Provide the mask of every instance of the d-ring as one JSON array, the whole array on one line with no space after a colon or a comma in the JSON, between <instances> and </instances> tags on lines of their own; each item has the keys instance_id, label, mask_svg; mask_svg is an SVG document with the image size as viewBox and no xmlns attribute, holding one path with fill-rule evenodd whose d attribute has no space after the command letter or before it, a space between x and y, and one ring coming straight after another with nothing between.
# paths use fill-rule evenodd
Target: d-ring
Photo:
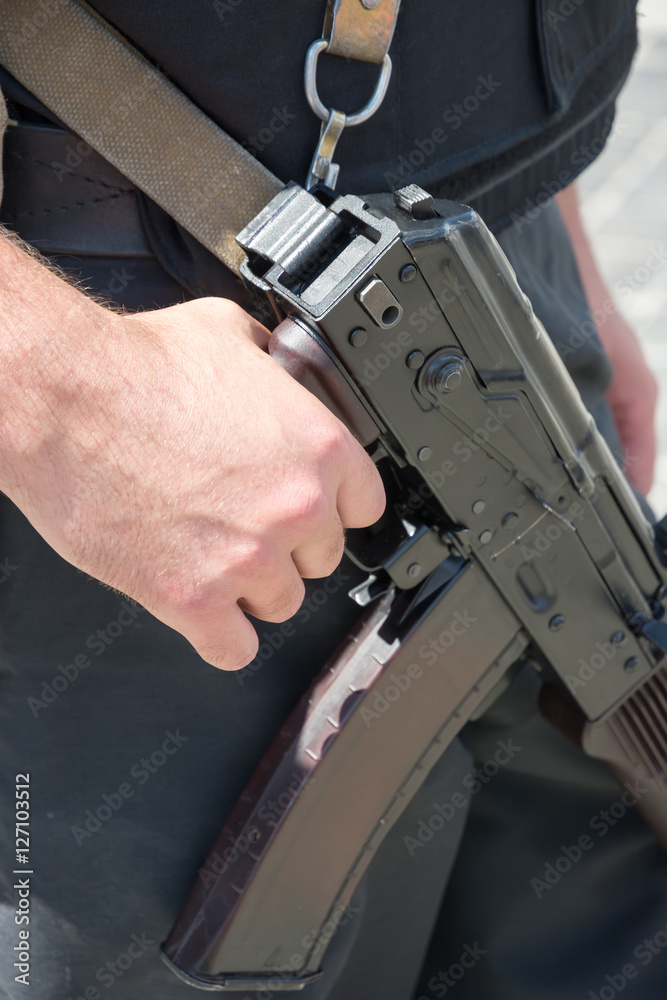
<instances>
[{"instance_id":1,"label":"d-ring","mask_svg":"<svg viewBox=\"0 0 667 1000\"><path fill-rule=\"evenodd\" d=\"M322 38L312 43L307 51L304 70L304 84L306 96L311 109L322 121L327 122L330 117L330 110L325 107L318 94L316 77L318 60L321 53L327 49L329 42ZM345 126L358 125L368 120L375 112L383 101L388 87L392 69L392 64L389 55L385 55L382 64L380 75L374 92L368 103L360 111L346 117Z\"/></svg>"}]
</instances>

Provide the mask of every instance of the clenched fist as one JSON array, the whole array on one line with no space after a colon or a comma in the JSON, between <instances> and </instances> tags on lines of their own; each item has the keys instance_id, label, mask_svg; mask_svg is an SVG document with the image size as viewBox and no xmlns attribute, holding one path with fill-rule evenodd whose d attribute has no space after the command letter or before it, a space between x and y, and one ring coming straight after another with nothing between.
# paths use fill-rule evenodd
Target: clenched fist
<instances>
[{"instance_id":1,"label":"clenched fist","mask_svg":"<svg viewBox=\"0 0 667 1000\"><path fill-rule=\"evenodd\" d=\"M382 514L385 494L373 463L343 425L320 402L282 370L266 353L267 332L231 301L209 298L143 314L117 315L91 302L50 274L47 281L64 286L58 327L40 352L31 346L26 329L13 329L19 348L8 371L11 382L1 413L6 432L0 450L0 485L54 549L75 566L137 600L165 623L182 633L206 660L225 669L243 668L256 654L257 638L243 611L268 621L282 622L296 612L304 596L302 577L323 577L335 569L343 552L344 528L369 525Z\"/></svg>"}]
</instances>

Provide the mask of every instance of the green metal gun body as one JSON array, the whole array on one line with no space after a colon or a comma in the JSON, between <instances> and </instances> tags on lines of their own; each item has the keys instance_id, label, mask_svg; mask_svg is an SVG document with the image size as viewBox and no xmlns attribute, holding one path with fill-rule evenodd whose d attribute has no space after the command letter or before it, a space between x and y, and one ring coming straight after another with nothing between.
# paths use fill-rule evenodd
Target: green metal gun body
<instances>
[{"instance_id":1,"label":"green metal gun body","mask_svg":"<svg viewBox=\"0 0 667 1000\"><path fill-rule=\"evenodd\" d=\"M291 184L276 197L237 238L247 253L244 276L269 295L282 321L272 335L271 354L343 419L378 464L389 499L384 517L372 529L349 532L347 552L369 577L352 595L365 608L357 625L289 719L226 824L164 948L165 961L186 981L209 990L299 989L318 978L322 953L378 846L441 754L466 722L507 682L515 665L529 661L555 690L555 705L588 754L607 760L621 778L640 778L651 787L641 806L659 836L667 844L667 626L663 621L666 577L654 533L499 247L477 215L465 206L434 200L413 185L392 196L336 196L326 189L309 193ZM581 677L577 664L596 655L604 664ZM244 843L233 864L216 863L230 847ZM279 818L262 806L270 800L287 803Z\"/></svg>"}]
</instances>

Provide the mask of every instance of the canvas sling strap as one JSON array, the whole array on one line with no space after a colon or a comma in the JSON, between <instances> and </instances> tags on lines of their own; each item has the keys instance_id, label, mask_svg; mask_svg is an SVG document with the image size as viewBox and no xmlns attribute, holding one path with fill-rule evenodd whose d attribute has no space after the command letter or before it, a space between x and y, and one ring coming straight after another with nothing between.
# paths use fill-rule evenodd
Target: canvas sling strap
<instances>
[{"instance_id":1,"label":"canvas sling strap","mask_svg":"<svg viewBox=\"0 0 667 1000\"><path fill-rule=\"evenodd\" d=\"M0 63L63 122L143 191L237 274L244 255L234 237L285 185L212 121L119 33L82 0L0 0ZM392 38L400 0L328 0L323 37L311 45L306 70L306 91L311 106L324 122L310 177L311 183L327 179L333 187L337 168L333 171L330 158L343 126L367 120L324 108L319 100L315 81L317 58L322 51L381 64L380 82L364 112L373 113L384 95L391 67L387 52ZM5 103L0 99L0 132Z\"/></svg>"}]
</instances>

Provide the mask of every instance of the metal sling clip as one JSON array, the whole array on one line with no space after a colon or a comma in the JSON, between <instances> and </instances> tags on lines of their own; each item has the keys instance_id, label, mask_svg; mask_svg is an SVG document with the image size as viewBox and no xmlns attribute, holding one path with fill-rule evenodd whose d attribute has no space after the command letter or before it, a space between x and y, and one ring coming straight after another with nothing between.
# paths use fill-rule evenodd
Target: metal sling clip
<instances>
[{"instance_id":1,"label":"metal sling clip","mask_svg":"<svg viewBox=\"0 0 667 1000\"><path fill-rule=\"evenodd\" d=\"M375 90L367 104L360 111L347 116L338 110L326 108L318 94L316 77L318 60L321 53L329 49L331 40L320 38L310 45L307 52L304 71L304 84L306 97L312 110L322 121L321 131L305 186L308 191L319 183L323 183L332 189L336 187L339 170L339 165L332 162L337 142L344 128L360 124L368 120L380 106L385 96L391 76L392 64L389 55L385 54L381 64L381 70Z\"/></svg>"}]
</instances>

